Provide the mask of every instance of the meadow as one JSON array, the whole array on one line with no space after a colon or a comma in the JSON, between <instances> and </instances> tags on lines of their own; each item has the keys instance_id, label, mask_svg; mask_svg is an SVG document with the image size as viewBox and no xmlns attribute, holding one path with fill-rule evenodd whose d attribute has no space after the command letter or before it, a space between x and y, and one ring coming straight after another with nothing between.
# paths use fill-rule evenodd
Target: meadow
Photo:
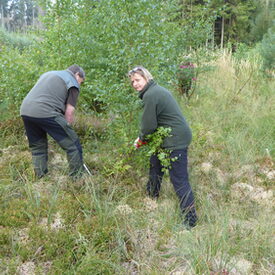
<instances>
[{"instance_id":1,"label":"meadow","mask_svg":"<svg viewBox=\"0 0 275 275\"><path fill-rule=\"evenodd\" d=\"M67 164L64 152L51 140L50 145L49 175L39 180L35 179L32 167L30 154L22 123L19 115L8 117L0 122L0 170L0 274L7 274L158 274L184 275L199 274L223 275L232 274L274 274L274 186L275 170L274 163L275 109L274 78L265 76L259 69L259 58L256 53L245 59L236 59L228 50L217 53L210 61L203 61L200 65L209 68L198 73L192 97L188 100L177 92L170 80L163 84L174 93L193 131L193 141L189 149L189 163L190 181L195 193L199 221L197 226L190 231L185 228L179 215L178 202L167 175L164 180L160 198L156 201L146 197L145 186L147 179L148 158L145 148L137 151L132 149L132 144L138 132L138 108L129 114L121 113L114 116L108 113L93 115L78 111L75 127L83 145L85 162L93 174L73 183L67 176Z\"/></svg>"}]
</instances>

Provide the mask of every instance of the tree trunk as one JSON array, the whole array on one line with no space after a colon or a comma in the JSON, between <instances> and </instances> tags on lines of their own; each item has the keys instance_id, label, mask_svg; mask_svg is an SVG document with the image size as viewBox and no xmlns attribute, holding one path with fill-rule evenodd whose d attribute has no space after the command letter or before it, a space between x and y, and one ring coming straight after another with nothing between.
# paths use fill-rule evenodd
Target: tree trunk
<instances>
[{"instance_id":1,"label":"tree trunk","mask_svg":"<svg viewBox=\"0 0 275 275\"><path fill-rule=\"evenodd\" d=\"M215 45L215 22L213 22L212 35L212 48L214 51Z\"/></svg>"},{"instance_id":2,"label":"tree trunk","mask_svg":"<svg viewBox=\"0 0 275 275\"><path fill-rule=\"evenodd\" d=\"M223 49L224 39L224 16L222 17L221 32L221 41L220 48Z\"/></svg>"},{"instance_id":3,"label":"tree trunk","mask_svg":"<svg viewBox=\"0 0 275 275\"><path fill-rule=\"evenodd\" d=\"M4 10L2 4L1 6L1 25L3 29L4 27Z\"/></svg>"}]
</instances>

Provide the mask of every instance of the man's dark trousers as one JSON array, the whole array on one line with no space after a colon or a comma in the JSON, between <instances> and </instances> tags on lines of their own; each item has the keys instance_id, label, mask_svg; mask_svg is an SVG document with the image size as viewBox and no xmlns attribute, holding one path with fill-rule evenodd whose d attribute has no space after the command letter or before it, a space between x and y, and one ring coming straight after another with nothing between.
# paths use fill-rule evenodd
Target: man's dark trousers
<instances>
[{"instance_id":1,"label":"man's dark trousers","mask_svg":"<svg viewBox=\"0 0 275 275\"><path fill-rule=\"evenodd\" d=\"M47 133L66 151L69 164L70 172L70 176L74 177L82 173L83 169L83 165L82 148L77 135L65 119L63 115L58 115L54 117L42 118L35 118L26 116L22 116L25 128L29 143L30 151L31 149L33 163L36 176L41 177L47 173L48 171L47 163L48 159L48 148Z\"/></svg>"}]
</instances>

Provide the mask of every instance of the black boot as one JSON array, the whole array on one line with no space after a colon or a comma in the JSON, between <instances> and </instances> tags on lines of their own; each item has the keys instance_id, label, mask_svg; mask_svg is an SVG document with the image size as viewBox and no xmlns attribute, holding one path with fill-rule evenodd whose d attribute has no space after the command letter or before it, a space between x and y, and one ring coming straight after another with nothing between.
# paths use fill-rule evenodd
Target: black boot
<instances>
[{"instance_id":1,"label":"black boot","mask_svg":"<svg viewBox=\"0 0 275 275\"><path fill-rule=\"evenodd\" d=\"M193 208L188 211L189 212L183 213L185 214L184 221L185 222L183 222L185 226L189 229L191 229L191 228L196 226L197 221L197 217L196 213L195 208Z\"/></svg>"}]
</instances>

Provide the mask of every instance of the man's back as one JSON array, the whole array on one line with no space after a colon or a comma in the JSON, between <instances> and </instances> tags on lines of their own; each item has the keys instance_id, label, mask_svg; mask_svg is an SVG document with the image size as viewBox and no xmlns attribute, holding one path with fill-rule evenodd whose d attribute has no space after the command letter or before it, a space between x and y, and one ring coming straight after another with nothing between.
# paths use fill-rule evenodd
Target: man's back
<instances>
[{"instance_id":1,"label":"man's back","mask_svg":"<svg viewBox=\"0 0 275 275\"><path fill-rule=\"evenodd\" d=\"M57 75L55 71L51 71L43 74L39 79L35 85L27 95L23 101L20 110L20 115L22 115L39 118L56 116L55 115L60 113L64 113L65 109L65 103L68 95L68 91L65 82L61 77Z\"/></svg>"}]
</instances>

